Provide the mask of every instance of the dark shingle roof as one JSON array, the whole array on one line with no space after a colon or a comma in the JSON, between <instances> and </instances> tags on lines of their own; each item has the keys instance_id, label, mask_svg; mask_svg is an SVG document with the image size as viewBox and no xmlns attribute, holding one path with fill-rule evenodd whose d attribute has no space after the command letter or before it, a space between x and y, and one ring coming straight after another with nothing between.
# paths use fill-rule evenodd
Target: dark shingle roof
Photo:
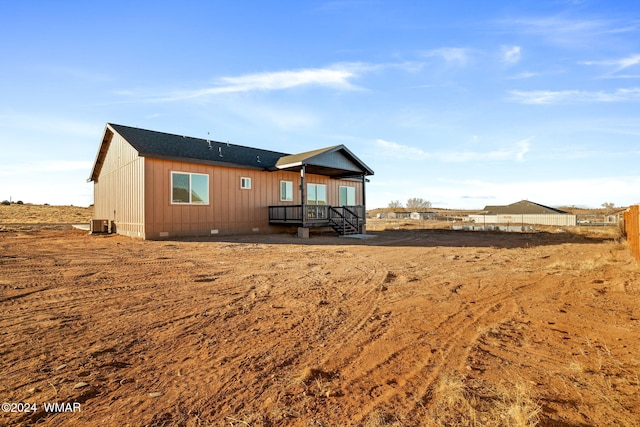
<instances>
[{"instance_id":1,"label":"dark shingle roof","mask_svg":"<svg viewBox=\"0 0 640 427\"><path fill-rule=\"evenodd\" d=\"M138 151L140 156L147 157L199 161L205 163L234 165L266 170L273 169L279 158L288 154L209 140L159 132L114 124L108 125L119 134Z\"/></svg>"},{"instance_id":2,"label":"dark shingle roof","mask_svg":"<svg viewBox=\"0 0 640 427\"><path fill-rule=\"evenodd\" d=\"M138 153L140 157L145 157L215 165L273 171L280 169L287 170L298 170L303 163L309 166L308 172L322 174L334 177L346 177L366 175L372 175L373 171L342 145L292 155L285 153L243 146L205 139L184 136L108 123L89 181L95 181L99 174L113 134L116 133L123 137Z\"/></svg>"}]
</instances>

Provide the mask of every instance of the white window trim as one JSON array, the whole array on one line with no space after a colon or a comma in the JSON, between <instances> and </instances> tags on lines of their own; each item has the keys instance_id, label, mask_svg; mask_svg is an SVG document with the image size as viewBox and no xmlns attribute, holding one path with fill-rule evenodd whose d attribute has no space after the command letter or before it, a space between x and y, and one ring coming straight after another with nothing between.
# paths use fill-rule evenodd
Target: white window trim
<instances>
[{"instance_id":1,"label":"white window trim","mask_svg":"<svg viewBox=\"0 0 640 427\"><path fill-rule=\"evenodd\" d=\"M306 196L307 200L307 203L309 203L309 186L314 185L312 186L320 187L320 186L324 187L324 191L326 199L324 201L325 205L329 205L328 197L327 186L326 184L316 183L307 183L307 192ZM317 206L317 198L315 199L316 203L315 203Z\"/></svg>"},{"instance_id":2,"label":"white window trim","mask_svg":"<svg viewBox=\"0 0 640 427\"><path fill-rule=\"evenodd\" d=\"M197 173L180 171L170 171L170 201L172 205L176 205L187 206L185 205L194 206L208 206L210 203L210 175L208 174ZM173 197L173 182L174 174L180 174L189 175L189 202L174 202ZM191 185L192 187L191 180L192 175L198 175L207 177L207 203L193 203L191 199L192 198Z\"/></svg>"},{"instance_id":3,"label":"white window trim","mask_svg":"<svg viewBox=\"0 0 640 427\"><path fill-rule=\"evenodd\" d=\"M342 206L355 206L357 205L356 198L357 192L356 187L352 186L339 186L339 193L338 195L340 199L340 193L342 188L346 188L349 189L349 188L353 189L353 199L354 203L349 205L348 200L347 201L348 202L344 205ZM349 190L347 190L347 199L348 199L348 194Z\"/></svg>"},{"instance_id":4,"label":"white window trim","mask_svg":"<svg viewBox=\"0 0 640 427\"><path fill-rule=\"evenodd\" d=\"M249 177L241 177L240 180L240 188L243 189L251 189L252 187L251 182L251 178ZM248 183L248 186L244 186L245 183Z\"/></svg>"},{"instance_id":5,"label":"white window trim","mask_svg":"<svg viewBox=\"0 0 640 427\"><path fill-rule=\"evenodd\" d=\"M286 202L287 201L293 201L293 182L291 181L281 180L280 183L280 201ZM282 189L282 185L283 183L287 183L291 184L291 194L287 195L286 193L285 196L289 196L289 198L283 198Z\"/></svg>"}]
</instances>

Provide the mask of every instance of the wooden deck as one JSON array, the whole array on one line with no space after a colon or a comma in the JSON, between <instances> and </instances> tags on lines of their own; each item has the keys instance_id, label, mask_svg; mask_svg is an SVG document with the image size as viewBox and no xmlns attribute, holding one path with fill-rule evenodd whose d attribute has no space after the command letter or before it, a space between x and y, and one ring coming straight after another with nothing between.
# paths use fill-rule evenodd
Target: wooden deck
<instances>
[{"instance_id":1,"label":"wooden deck","mask_svg":"<svg viewBox=\"0 0 640 427\"><path fill-rule=\"evenodd\" d=\"M284 205L280 206L269 206L269 223L273 225L289 225L301 227L333 227L340 235L360 233L365 222L366 211L364 206L341 206L319 205Z\"/></svg>"}]
</instances>

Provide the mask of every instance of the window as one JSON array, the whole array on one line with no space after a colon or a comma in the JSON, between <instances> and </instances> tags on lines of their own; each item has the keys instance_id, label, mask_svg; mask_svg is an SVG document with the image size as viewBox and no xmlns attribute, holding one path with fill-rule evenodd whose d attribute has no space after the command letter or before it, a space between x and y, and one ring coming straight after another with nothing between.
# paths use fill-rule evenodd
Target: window
<instances>
[{"instance_id":1,"label":"window","mask_svg":"<svg viewBox=\"0 0 640 427\"><path fill-rule=\"evenodd\" d=\"M177 204L209 204L209 175L177 172L172 172L171 175L172 199L172 203Z\"/></svg>"},{"instance_id":2,"label":"window","mask_svg":"<svg viewBox=\"0 0 640 427\"><path fill-rule=\"evenodd\" d=\"M240 184L241 189L251 189L251 178L245 177L241 177Z\"/></svg>"},{"instance_id":3,"label":"window","mask_svg":"<svg viewBox=\"0 0 640 427\"><path fill-rule=\"evenodd\" d=\"M280 184L280 201L293 201L293 183L290 181L281 181Z\"/></svg>"},{"instance_id":4,"label":"window","mask_svg":"<svg viewBox=\"0 0 640 427\"><path fill-rule=\"evenodd\" d=\"M307 203L313 205L327 205L327 196L326 185L318 184L307 184Z\"/></svg>"},{"instance_id":5,"label":"window","mask_svg":"<svg viewBox=\"0 0 640 427\"><path fill-rule=\"evenodd\" d=\"M355 187L345 186L339 186L339 204L342 206L356 206L356 191Z\"/></svg>"}]
</instances>

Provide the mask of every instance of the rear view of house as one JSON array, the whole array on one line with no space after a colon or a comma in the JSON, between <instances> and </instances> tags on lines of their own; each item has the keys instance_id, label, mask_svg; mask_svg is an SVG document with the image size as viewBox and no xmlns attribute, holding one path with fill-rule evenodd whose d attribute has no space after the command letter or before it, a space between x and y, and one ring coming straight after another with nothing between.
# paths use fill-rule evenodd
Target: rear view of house
<instances>
[{"instance_id":1,"label":"rear view of house","mask_svg":"<svg viewBox=\"0 0 640 427\"><path fill-rule=\"evenodd\" d=\"M360 233L365 229L366 176L373 175L373 171L342 144L299 154L289 154L107 123L89 181L94 182L94 219L107 221L112 232L145 239L157 239L182 236L284 232L294 227L333 227L339 234Z\"/></svg>"}]
</instances>

